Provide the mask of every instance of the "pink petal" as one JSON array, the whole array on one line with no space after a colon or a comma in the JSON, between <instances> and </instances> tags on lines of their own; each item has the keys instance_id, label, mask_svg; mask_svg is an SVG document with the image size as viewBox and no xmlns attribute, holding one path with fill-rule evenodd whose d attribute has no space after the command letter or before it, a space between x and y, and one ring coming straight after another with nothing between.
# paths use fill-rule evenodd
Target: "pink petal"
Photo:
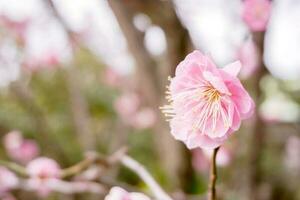
<instances>
[{"instance_id":1,"label":"pink petal","mask_svg":"<svg viewBox=\"0 0 300 200\"><path fill-rule=\"evenodd\" d=\"M202 148L206 148L211 149L215 148L219 146L225 141L227 137L220 138L216 139L212 139L205 135L201 134L193 134L195 135L191 135L186 142L186 144L189 149L193 149L198 147Z\"/></svg>"},{"instance_id":2,"label":"pink petal","mask_svg":"<svg viewBox=\"0 0 300 200\"><path fill-rule=\"evenodd\" d=\"M222 109L223 114L220 114L216 121L216 126L214 127L212 119L209 119L207 123L207 127L204 131L205 134L212 139L223 137L227 134L229 130L232 125L234 112L234 104L231 102L222 102Z\"/></svg>"},{"instance_id":3,"label":"pink petal","mask_svg":"<svg viewBox=\"0 0 300 200\"><path fill-rule=\"evenodd\" d=\"M189 126L183 122L185 121L183 120L178 117L173 117L175 118L171 119L170 124L171 129L171 133L177 141L178 140L185 141L187 139L189 132L188 128Z\"/></svg>"},{"instance_id":4,"label":"pink petal","mask_svg":"<svg viewBox=\"0 0 300 200\"><path fill-rule=\"evenodd\" d=\"M216 76L210 72L209 71L205 71L203 74L204 78L215 88L220 92L224 94L229 94L229 92L226 86L223 81L220 77Z\"/></svg>"},{"instance_id":5,"label":"pink petal","mask_svg":"<svg viewBox=\"0 0 300 200\"><path fill-rule=\"evenodd\" d=\"M240 61L236 61L227 65L223 68L221 69L224 71L233 76L237 76L240 71L242 66L241 67L241 63Z\"/></svg>"}]
</instances>

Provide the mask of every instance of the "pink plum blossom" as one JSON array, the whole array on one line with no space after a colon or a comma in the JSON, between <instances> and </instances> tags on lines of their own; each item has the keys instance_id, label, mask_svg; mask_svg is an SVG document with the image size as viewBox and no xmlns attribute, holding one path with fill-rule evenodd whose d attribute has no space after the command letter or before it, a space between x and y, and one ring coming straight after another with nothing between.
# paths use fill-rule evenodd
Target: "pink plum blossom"
<instances>
[{"instance_id":1,"label":"pink plum blossom","mask_svg":"<svg viewBox=\"0 0 300 200\"><path fill-rule=\"evenodd\" d=\"M243 4L243 11L242 16L243 14L243 19L248 26L251 31L265 31L271 14L271 2L268 0L245 0Z\"/></svg>"},{"instance_id":2,"label":"pink plum blossom","mask_svg":"<svg viewBox=\"0 0 300 200\"><path fill-rule=\"evenodd\" d=\"M23 138L22 134L18 131L10 131L12 132L7 133L4 138L4 145L6 149L12 149L19 148L19 147L22 143L23 142Z\"/></svg>"},{"instance_id":3,"label":"pink plum blossom","mask_svg":"<svg viewBox=\"0 0 300 200\"><path fill-rule=\"evenodd\" d=\"M132 118L132 116L136 113L138 109L140 104L140 100L137 94L133 93L126 93L122 95L115 101L114 106L114 107L116 111L124 122L128 122L128 120Z\"/></svg>"},{"instance_id":4,"label":"pink plum blossom","mask_svg":"<svg viewBox=\"0 0 300 200\"><path fill-rule=\"evenodd\" d=\"M122 82L122 77L120 73L119 73L115 70L111 68L107 68L106 70L105 68L104 75L103 79L106 84L111 87L117 87L121 86Z\"/></svg>"},{"instance_id":5,"label":"pink plum blossom","mask_svg":"<svg viewBox=\"0 0 300 200\"><path fill-rule=\"evenodd\" d=\"M113 187L110 191L108 195L106 196L104 200L150 200L150 198L145 195L141 193L138 193L134 192L130 193L123 189L119 187Z\"/></svg>"},{"instance_id":6,"label":"pink plum blossom","mask_svg":"<svg viewBox=\"0 0 300 200\"><path fill-rule=\"evenodd\" d=\"M258 50L255 44L252 39L247 39L241 46L238 50L237 55L237 59L241 61L242 65L241 71L240 71L239 75L242 79L246 79L253 75L258 68L259 66L258 60L259 58Z\"/></svg>"},{"instance_id":7,"label":"pink plum blossom","mask_svg":"<svg viewBox=\"0 0 300 200\"><path fill-rule=\"evenodd\" d=\"M1 25L7 28L13 35L18 40L22 43L24 43L26 35L26 34L30 21L29 19L24 19L19 21L11 19L8 17L4 15L1 15L0 18L0 25Z\"/></svg>"},{"instance_id":8,"label":"pink plum blossom","mask_svg":"<svg viewBox=\"0 0 300 200\"><path fill-rule=\"evenodd\" d=\"M145 129L151 127L155 123L156 119L156 114L153 109L146 107L144 107L144 108L140 106L140 100L139 96L135 93L125 93L119 97L115 102L114 106L116 111L124 123L138 129Z\"/></svg>"},{"instance_id":9,"label":"pink plum blossom","mask_svg":"<svg viewBox=\"0 0 300 200\"><path fill-rule=\"evenodd\" d=\"M31 161L27 166L27 171L29 175L33 178L39 178L43 179L52 178L58 178L61 170L60 167L56 161L52 159L44 157L40 157Z\"/></svg>"},{"instance_id":10,"label":"pink plum blossom","mask_svg":"<svg viewBox=\"0 0 300 200\"><path fill-rule=\"evenodd\" d=\"M35 141L27 139L24 139L22 135L19 131L12 131L7 134L4 139L4 146L6 150L9 157L14 160L24 164L35 158L39 153L39 148Z\"/></svg>"},{"instance_id":11,"label":"pink plum blossom","mask_svg":"<svg viewBox=\"0 0 300 200\"><path fill-rule=\"evenodd\" d=\"M8 191L15 188L18 184L18 179L15 174L10 171L4 167L0 166L0 198L5 195Z\"/></svg>"},{"instance_id":12,"label":"pink plum blossom","mask_svg":"<svg viewBox=\"0 0 300 200\"><path fill-rule=\"evenodd\" d=\"M53 182L56 182L59 178L61 170L60 166L58 164L55 160L48 158L44 157L40 157L28 163L27 167L26 168L28 174L29 174L30 178L28 181L28 188L37 190L39 195L42 196L47 196L51 191L51 187L48 186Z\"/></svg>"},{"instance_id":13,"label":"pink plum blossom","mask_svg":"<svg viewBox=\"0 0 300 200\"><path fill-rule=\"evenodd\" d=\"M122 121L126 124L138 129L145 129L151 127L155 123L156 119L156 114L153 109L147 107L143 108L141 108L140 103L140 99L138 95L134 93L126 93L122 95L121 95L115 102L114 106L117 113L120 117Z\"/></svg>"},{"instance_id":14,"label":"pink plum blossom","mask_svg":"<svg viewBox=\"0 0 300 200\"><path fill-rule=\"evenodd\" d=\"M176 70L175 77L171 79L167 98L170 103L162 108L167 117L170 117L171 134L178 140L183 141L189 149L200 147L203 148L215 148L223 144L228 137L235 131L239 129L242 120L250 117L254 110L254 102L242 85L237 77L239 71L241 67L240 62L235 62L228 65L223 68L219 69L211 59L211 58L203 54L199 51L194 51L187 56L178 66Z\"/></svg>"},{"instance_id":15,"label":"pink plum blossom","mask_svg":"<svg viewBox=\"0 0 300 200\"><path fill-rule=\"evenodd\" d=\"M38 56L40 57L35 56L28 58L24 61L23 66L27 69L31 71L36 71L43 68L49 68L47 69L54 68L60 64L61 60L60 56L55 52L48 52L41 55Z\"/></svg>"}]
</instances>

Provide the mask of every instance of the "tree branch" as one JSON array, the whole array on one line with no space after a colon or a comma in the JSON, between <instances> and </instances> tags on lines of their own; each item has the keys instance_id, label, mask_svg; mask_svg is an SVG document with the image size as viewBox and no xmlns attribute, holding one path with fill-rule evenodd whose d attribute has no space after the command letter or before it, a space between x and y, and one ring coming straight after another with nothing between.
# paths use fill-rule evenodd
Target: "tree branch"
<instances>
[{"instance_id":1,"label":"tree branch","mask_svg":"<svg viewBox=\"0 0 300 200\"><path fill-rule=\"evenodd\" d=\"M210 175L209 192L209 200L216 200L217 198L216 188L217 174L217 168L216 161L217 153L220 147L218 147L213 150L213 152L211 162L210 171Z\"/></svg>"},{"instance_id":2,"label":"tree branch","mask_svg":"<svg viewBox=\"0 0 300 200\"><path fill-rule=\"evenodd\" d=\"M150 174L142 165L132 158L128 156L125 156L121 158L121 163L126 167L130 169L138 175L147 185L152 192L155 197L160 200L172 200L170 196L162 190L162 189L159 185Z\"/></svg>"},{"instance_id":3,"label":"tree branch","mask_svg":"<svg viewBox=\"0 0 300 200\"><path fill-rule=\"evenodd\" d=\"M27 172L26 173L26 169L22 166L12 162L1 160L0 161L0 166L3 166L14 172L19 175L23 177L27 177L29 176Z\"/></svg>"},{"instance_id":4,"label":"tree branch","mask_svg":"<svg viewBox=\"0 0 300 200\"><path fill-rule=\"evenodd\" d=\"M63 169L61 172L60 178L64 179L81 173L93 165L98 165L98 167L102 167L107 168L111 167L118 163L120 163L138 175L147 185L152 192L155 197L159 200L172 200L167 193L163 191L163 190L155 180L145 168L145 167L132 158L126 155L125 154L127 150L126 148L122 148L117 151L111 155L107 157L105 157L95 152L90 152L86 159L68 168ZM0 160L0 164L21 175L25 177L29 176L27 172L25 167L6 161ZM70 190L71 182L68 186L66 182L60 181L59 183L63 184L65 186ZM92 182L88 183L92 185Z\"/></svg>"}]
</instances>

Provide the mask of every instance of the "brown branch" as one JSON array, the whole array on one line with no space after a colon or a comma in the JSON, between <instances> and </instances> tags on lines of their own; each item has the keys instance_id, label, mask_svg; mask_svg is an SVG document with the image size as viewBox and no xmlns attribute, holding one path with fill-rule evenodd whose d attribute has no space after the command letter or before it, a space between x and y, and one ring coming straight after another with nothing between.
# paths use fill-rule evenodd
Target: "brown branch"
<instances>
[{"instance_id":1,"label":"brown branch","mask_svg":"<svg viewBox=\"0 0 300 200\"><path fill-rule=\"evenodd\" d=\"M217 176L217 168L216 161L217 153L220 147L214 148L211 160L210 173L209 191L209 200L217 200L216 186Z\"/></svg>"},{"instance_id":2,"label":"brown branch","mask_svg":"<svg viewBox=\"0 0 300 200\"><path fill-rule=\"evenodd\" d=\"M124 156L124 155L127 151L127 149L128 148L125 147L121 148L111 155L107 157L105 157L95 152L91 152L87 153L86 158L78 163L68 168L63 169L60 176L62 178L66 178L72 176L77 175L81 173L87 169L91 166L95 164L97 164L105 168L108 168L118 162L119 162L120 158Z\"/></svg>"},{"instance_id":3,"label":"brown branch","mask_svg":"<svg viewBox=\"0 0 300 200\"><path fill-rule=\"evenodd\" d=\"M87 158L72 166L63 170L62 171L60 175L60 176L62 179L79 174L87 169L93 164L96 162L97 157L95 156L87 156Z\"/></svg>"}]
</instances>

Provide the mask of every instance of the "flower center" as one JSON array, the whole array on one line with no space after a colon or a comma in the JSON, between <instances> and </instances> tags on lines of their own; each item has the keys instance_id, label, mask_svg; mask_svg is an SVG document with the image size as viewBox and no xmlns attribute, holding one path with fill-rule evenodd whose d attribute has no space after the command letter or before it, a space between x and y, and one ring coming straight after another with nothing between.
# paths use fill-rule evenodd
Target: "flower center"
<instances>
[{"instance_id":1,"label":"flower center","mask_svg":"<svg viewBox=\"0 0 300 200\"><path fill-rule=\"evenodd\" d=\"M220 100L221 96L220 92L212 86L207 86L207 87L203 92L203 94L202 94L205 99L210 103L212 103Z\"/></svg>"}]
</instances>

